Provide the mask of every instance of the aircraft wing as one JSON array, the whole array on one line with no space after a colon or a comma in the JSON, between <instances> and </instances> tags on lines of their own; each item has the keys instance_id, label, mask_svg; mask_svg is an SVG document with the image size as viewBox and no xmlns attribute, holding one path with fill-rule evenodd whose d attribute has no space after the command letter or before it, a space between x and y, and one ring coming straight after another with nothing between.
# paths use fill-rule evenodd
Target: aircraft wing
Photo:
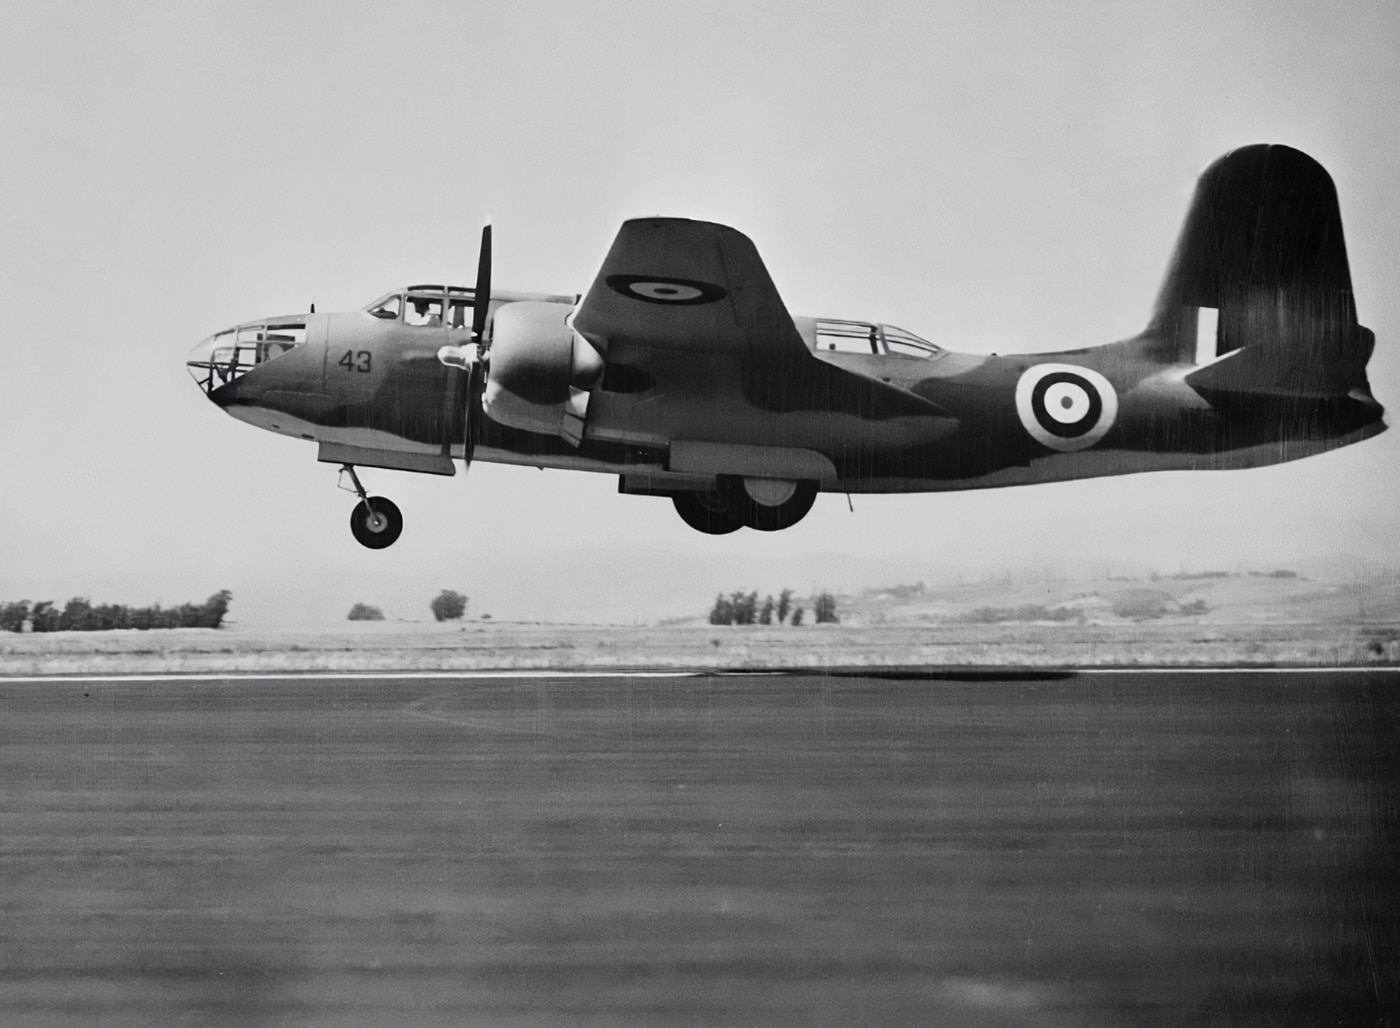
<instances>
[{"instance_id":1,"label":"aircraft wing","mask_svg":"<svg viewBox=\"0 0 1400 1028\"><path fill-rule=\"evenodd\" d=\"M670 349L741 353L758 358L791 356L807 351L752 242L739 231L720 225L687 219L633 219L623 224L595 280L574 317L574 329L597 342L620 337Z\"/></svg>"},{"instance_id":2,"label":"aircraft wing","mask_svg":"<svg viewBox=\"0 0 1400 1028\"><path fill-rule=\"evenodd\" d=\"M573 328L608 355L625 352L627 364L649 372L668 391L685 391L686 357L692 357L697 371L719 356L738 361L744 391L754 405L769 411L820 410L878 419L911 415L948 416L941 407L909 392L817 359L804 341L782 301L753 243L739 231L719 224L671 218L632 219L623 224L595 280L573 316Z\"/></svg>"}]
</instances>

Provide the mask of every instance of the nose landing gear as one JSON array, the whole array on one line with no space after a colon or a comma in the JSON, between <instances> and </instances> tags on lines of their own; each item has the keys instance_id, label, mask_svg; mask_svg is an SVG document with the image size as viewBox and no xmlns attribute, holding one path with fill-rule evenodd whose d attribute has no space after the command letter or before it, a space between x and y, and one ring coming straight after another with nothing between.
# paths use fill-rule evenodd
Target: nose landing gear
<instances>
[{"instance_id":1,"label":"nose landing gear","mask_svg":"<svg viewBox=\"0 0 1400 1028\"><path fill-rule=\"evenodd\" d=\"M360 502L352 512L350 523L352 534L361 545L373 549L381 549L392 545L399 537L403 528L403 519L399 508L387 498L376 496L368 496L352 465L346 464L340 468L341 477L348 474L353 485L353 490L360 498Z\"/></svg>"}]
</instances>

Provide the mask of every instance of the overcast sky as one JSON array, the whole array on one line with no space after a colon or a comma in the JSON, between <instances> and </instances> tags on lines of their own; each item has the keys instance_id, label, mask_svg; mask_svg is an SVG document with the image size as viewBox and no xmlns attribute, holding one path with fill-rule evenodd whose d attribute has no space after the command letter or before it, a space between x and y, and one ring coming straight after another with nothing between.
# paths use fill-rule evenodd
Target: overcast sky
<instances>
[{"instance_id":1,"label":"overcast sky","mask_svg":"<svg viewBox=\"0 0 1400 1028\"><path fill-rule=\"evenodd\" d=\"M1239 473L1174 473L1005 490L891 497L824 497L796 529L709 539L685 527L665 500L618 496L614 477L479 465L455 479L368 470L367 483L405 510L405 536L389 551L364 551L347 531L352 500L313 447L236 422L209 404L184 372L185 353L210 332L265 314L354 308L407 281L471 281L480 222L495 223L497 288L571 292L586 290L622 219L655 213L731 223L752 237L792 312L895 322L954 350L1052 350L1125 338L1143 326L1197 175L1222 152L1252 142L1288 142L1322 161L1338 186L1360 316L1379 339L1370 378L1381 402L1400 406L1400 146L1400 7L1391 2L1328 4L642 3L11 3L0 43L0 276L6 337L0 383L0 600L93 593L100 600L183 602L228 585L246 620L379 601L415 618L412 596L447 585L506 615L544 614L556 580L578 608L624 617L658 613L658 577L682 576L665 594L704 596L712 584L804 588L861 559L923 568L1033 556L1113 557L1173 568L1337 554L1395 558L1400 516L1400 432L1304 462Z\"/></svg>"}]
</instances>

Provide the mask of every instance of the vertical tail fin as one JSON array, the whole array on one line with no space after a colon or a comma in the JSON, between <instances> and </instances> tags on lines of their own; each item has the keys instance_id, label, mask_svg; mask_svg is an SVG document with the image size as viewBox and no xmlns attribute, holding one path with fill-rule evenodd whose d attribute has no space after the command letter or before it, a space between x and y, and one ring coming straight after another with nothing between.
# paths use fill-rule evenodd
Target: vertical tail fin
<instances>
[{"instance_id":1,"label":"vertical tail fin","mask_svg":"<svg viewBox=\"0 0 1400 1028\"><path fill-rule=\"evenodd\" d=\"M1304 153L1282 145L1255 145L1232 151L1211 165L1200 179L1147 332L1159 359L1188 362L1198 360L1197 325L1214 323L1217 336L1214 351L1198 354L1203 361L1241 351L1192 374L1187 381L1217 390L1288 393L1298 395L1334 395L1365 384L1364 370L1375 338L1358 325L1338 202L1332 181L1322 166Z\"/></svg>"}]
</instances>

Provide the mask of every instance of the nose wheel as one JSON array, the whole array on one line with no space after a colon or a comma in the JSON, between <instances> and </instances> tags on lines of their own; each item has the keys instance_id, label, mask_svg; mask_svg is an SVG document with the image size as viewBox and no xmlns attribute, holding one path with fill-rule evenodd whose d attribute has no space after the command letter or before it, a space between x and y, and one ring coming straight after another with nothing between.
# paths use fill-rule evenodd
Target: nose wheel
<instances>
[{"instance_id":1,"label":"nose wheel","mask_svg":"<svg viewBox=\"0 0 1400 1028\"><path fill-rule=\"evenodd\" d=\"M399 537L403 528L403 518L398 506L387 498L367 495L352 465L344 465L341 469L342 476L348 474L360 501L351 513L350 524L352 535L363 546L373 549L381 549L392 545Z\"/></svg>"},{"instance_id":2,"label":"nose wheel","mask_svg":"<svg viewBox=\"0 0 1400 1028\"><path fill-rule=\"evenodd\" d=\"M402 531L403 521L401 513L396 505L386 498L376 496L366 498L357 505L351 515L351 531L357 541L363 546L374 549L386 548L397 540Z\"/></svg>"}]
</instances>

